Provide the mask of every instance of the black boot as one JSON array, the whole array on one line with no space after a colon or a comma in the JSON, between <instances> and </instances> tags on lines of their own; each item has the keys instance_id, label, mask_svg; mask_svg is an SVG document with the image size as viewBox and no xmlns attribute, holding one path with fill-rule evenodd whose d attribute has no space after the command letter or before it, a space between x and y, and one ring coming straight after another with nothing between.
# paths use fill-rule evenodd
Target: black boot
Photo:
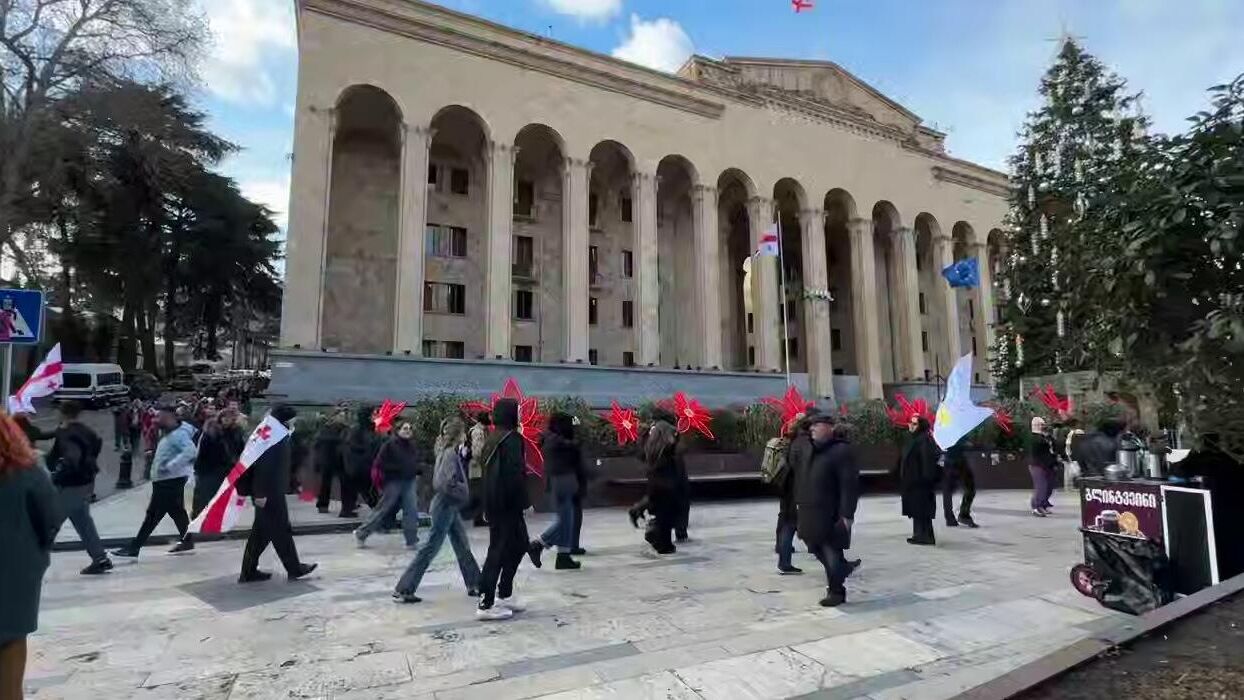
<instances>
[{"instance_id":1,"label":"black boot","mask_svg":"<svg viewBox=\"0 0 1244 700\"><path fill-rule=\"evenodd\" d=\"M541 568L542 566L541 556L544 549L544 544L537 540L533 540L529 544L527 551L529 557L533 565L537 568Z\"/></svg>"},{"instance_id":2,"label":"black boot","mask_svg":"<svg viewBox=\"0 0 1244 700\"><path fill-rule=\"evenodd\" d=\"M581 564L573 559L569 553L559 552L556 557L555 566L555 570L576 570L581 568Z\"/></svg>"},{"instance_id":3,"label":"black boot","mask_svg":"<svg viewBox=\"0 0 1244 700\"><path fill-rule=\"evenodd\" d=\"M946 517L946 527L959 527L960 523L953 514L948 514Z\"/></svg>"},{"instance_id":4,"label":"black boot","mask_svg":"<svg viewBox=\"0 0 1244 700\"><path fill-rule=\"evenodd\" d=\"M980 527L979 526L970 515L966 514L961 514L958 519L961 524L969 528L974 529Z\"/></svg>"},{"instance_id":5,"label":"black boot","mask_svg":"<svg viewBox=\"0 0 1244 700\"><path fill-rule=\"evenodd\" d=\"M820 605L823 607L836 607L844 603L846 599L845 591L836 592L831 589L827 588L827 596L820 601Z\"/></svg>"}]
</instances>

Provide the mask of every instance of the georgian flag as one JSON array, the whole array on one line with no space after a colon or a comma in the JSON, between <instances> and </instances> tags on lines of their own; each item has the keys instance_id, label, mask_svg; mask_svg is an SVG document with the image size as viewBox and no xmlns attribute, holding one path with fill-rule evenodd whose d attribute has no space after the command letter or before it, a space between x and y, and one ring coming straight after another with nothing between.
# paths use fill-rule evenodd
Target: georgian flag
<instances>
[{"instance_id":1,"label":"georgian flag","mask_svg":"<svg viewBox=\"0 0 1244 700\"><path fill-rule=\"evenodd\" d=\"M23 413L34 413L33 399L49 396L55 393L63 384L63 366L59 342L51 349L46 357L16 393L7 399L7 406L10 414Z\"/></svg>"},{"instance_id":2,"label":"georgian flag","mask_svg":"<svg viewBox=\"0 0 1244 700\"><path fill-rule=\"evenodd\" d=\"M777 257L780 253L780 244L778 235L775 227L764 231L761 238L759 247L753 256L758 258L768 256Z\"/></svg>"},{"instance_id":3,"label":"georgian flag","mask_svg":"<svg viewBox=\"0 0 1244 700\"><path fill-rule=\"evenodd\" d=\"M228 474L210 503L190 524L188 531L198 533L220 533L232 528L249 500L237 493L236 483L245 472L270 448L289 435L291 431L269 414L261 422L251 434L238 461Z\"/></svg>"}]
</instances>

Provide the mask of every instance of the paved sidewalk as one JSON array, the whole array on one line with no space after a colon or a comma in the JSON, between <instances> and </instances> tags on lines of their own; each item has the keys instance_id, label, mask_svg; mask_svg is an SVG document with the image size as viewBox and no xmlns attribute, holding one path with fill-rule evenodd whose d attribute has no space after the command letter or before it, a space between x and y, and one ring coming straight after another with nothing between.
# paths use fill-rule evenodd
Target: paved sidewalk
<instances>
[{"instance_id":1,"label":"paved sidewalk","mask_svg":"<svg viewBox=\"0 0 1244 700\"><path fill-rule=\"evenodd\" d=\"M938 528L939 547L912 547L903 541L910 531L894 496L869 497L861 503L853 553L865 562L849 583L849 602L834 611L817 607L824 583L812 558L799 554L803 577L777 577L772 550L776 502L699 503L692 509L692 541L667 559L649 553L621 510L592 510L586 514L582 571L521 568L517 588L531 608L508 622L478 623L447 548L424 580L422 605L398 606L388 596L409 555L398 535L377 536L369 549L357 549L348 534L302 537L297 542L304 559L322 565L316 579L292 584L280 579L244 587L235 583L242 543L207 543L190 556L172 557L154 551L102 578L79 577L82 553L56 553L45 587L39 631L31 639L28 687L32 698L205 698L214 699L295 698L452 700L548 697L558 700L630 699L863 698L879 700L944 698L1127 619L1071 591L1066 571L1082 558L1074 499L1054 497L1061 514L1049 519L1032 518L1025 507L1027 494L991 491L978 497L980 530ZM485 532L471 531L475 553L482 558ZM528 519L533 533L549 519L542 514ZM280 569L270 552L264 568Z\"/></svg>"}]
</instances>

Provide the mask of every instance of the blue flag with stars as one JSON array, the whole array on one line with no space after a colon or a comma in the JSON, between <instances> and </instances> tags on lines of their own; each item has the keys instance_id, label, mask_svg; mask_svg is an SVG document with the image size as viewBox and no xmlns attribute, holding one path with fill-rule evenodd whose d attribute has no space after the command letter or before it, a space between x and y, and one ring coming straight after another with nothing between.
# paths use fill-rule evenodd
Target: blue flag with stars
<instances>
[{"instance_id":1,"label":"blue flag with stars","mask_svg":"<svg viewBox=\"0 0 1244 700\"><path fill-rule=\"evenodd\" d=\"M977 257L969 257L955 262L943 269L942 274L952 288L972 288L980 285L980 277Z\"/></svg>"}]
</instances>

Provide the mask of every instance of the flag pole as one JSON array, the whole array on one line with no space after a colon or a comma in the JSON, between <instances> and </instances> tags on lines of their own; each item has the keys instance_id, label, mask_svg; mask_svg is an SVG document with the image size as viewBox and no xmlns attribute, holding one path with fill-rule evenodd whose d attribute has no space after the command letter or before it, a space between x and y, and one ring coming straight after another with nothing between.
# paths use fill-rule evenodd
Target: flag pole
<instances>
[{"instance_id":1,"label":"flag pole","mask_svg":"<svg viewBox=\"0 0 1244 700\"><path fill-rule=\"evenodd\" d=\"M779 253L779 269L781 296L780 302L782 314L783 338L783 349L785 373L788 388L791 384L791 375L789 345L789 332L787 312L787 293L784 262L784 244L782 232L780 206L777 210L776 225Z\"/></svg>"}]
</instances>

